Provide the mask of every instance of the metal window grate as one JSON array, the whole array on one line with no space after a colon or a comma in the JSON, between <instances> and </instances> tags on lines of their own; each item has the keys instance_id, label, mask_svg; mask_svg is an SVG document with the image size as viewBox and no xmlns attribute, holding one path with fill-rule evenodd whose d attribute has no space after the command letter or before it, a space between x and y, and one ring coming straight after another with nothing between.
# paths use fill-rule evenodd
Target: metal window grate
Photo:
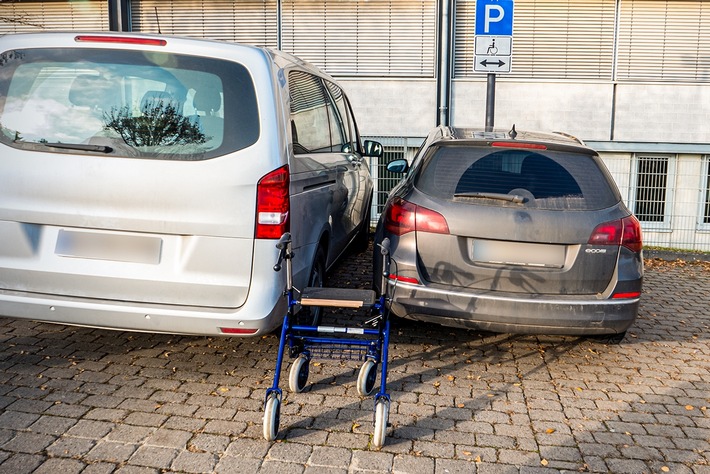
<instances>
[{"instance_id":1,"label":"metal window grate","mask_svg":"<svg viewBox=\"0 0 710 474\"><path fill-rule=\"evenodd\" d=\"M637 156L637 184L635 194L635 213L640 221L653 222L665 222L666 218L666 203L668 176L668 170L669 158L666 156Z\"/></svg>"}]
</instances>

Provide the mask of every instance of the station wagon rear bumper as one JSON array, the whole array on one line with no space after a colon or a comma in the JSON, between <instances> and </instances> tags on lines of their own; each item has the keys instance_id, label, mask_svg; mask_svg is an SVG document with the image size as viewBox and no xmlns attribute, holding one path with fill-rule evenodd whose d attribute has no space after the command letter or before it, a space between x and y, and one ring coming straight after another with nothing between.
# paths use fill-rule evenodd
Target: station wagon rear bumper
<instances>
[{"instance_id":1,"label":"station wagon rear bumper","mask_svg":"<svg viewBox=\"0 0 710 474\"><path fill-rule=\"evenodd\" d=\"M553 298L536 295L500 295L457 292L398 282L395 289L391 281L389 293L394 295L392 310L395 315L408 319L440 324L445 326L460 327L502 333L542 334L559 335L598 335L623 333L632 325L638 314L639 298L621 299L603 299L571 297Z\"/></svg>"}]
</instances>

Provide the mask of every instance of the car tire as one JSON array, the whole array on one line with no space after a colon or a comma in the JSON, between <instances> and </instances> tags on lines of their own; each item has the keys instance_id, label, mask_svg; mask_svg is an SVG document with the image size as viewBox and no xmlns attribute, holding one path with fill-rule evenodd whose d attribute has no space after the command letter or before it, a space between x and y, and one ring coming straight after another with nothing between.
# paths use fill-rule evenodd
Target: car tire
<instances>
[{"instance_id":1,"label":"car tire","mask_svg":"<svg viewBox=\"0 0 710 474\"><path fill-rule=\"evenodd\" d=\"M326 263L325 251L322 246L319 246L314 259L307 285L309 287L315 287L319 288L323 287L325 281ZM318 326L321 320L323 311L322 307L310 306L303 307L295 316L295 321L297 325L308 326Z\"/></svg>"},{"instance_id":2,"label":"car tire","mask_svg":"<svg viewBox=\"0 0 710 474\"><path fill-rule=\"evenodd\" d=\"M368 203L365 217L363 220L355 238L353 242L352 248L355 253L359 253L363 252L368 249L370 238L370 231L371 209L371 205Z\"/></svg>"}]
</instances>

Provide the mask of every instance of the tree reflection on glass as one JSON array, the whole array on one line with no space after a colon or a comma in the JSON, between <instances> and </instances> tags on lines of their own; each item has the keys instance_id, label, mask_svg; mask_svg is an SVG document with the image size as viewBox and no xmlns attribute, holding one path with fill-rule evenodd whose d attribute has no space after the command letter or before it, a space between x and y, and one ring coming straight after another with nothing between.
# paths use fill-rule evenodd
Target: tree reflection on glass
<instances>
[{"instance_id":1,"label":"tree reflection on glass","mask_svg":"<svg viewBox=\"0 0 710 474\"><path fill-rule=\"evenodd\" d=\"M141 116L133 116L129 107L113 108L108 112L104 112L105 129L117 132L128 146L147 147L196 144L204 144L208 138L200 129L199 125L191 121L189 117L183 116L174 104L166 101L157 100L141 105Z\"/></svg>"}]
</instances>

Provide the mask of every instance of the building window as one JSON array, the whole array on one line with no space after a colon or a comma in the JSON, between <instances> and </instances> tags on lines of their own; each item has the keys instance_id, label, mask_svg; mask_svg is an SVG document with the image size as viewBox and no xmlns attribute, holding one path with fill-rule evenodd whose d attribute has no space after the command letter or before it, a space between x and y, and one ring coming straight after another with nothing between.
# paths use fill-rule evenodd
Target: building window
<instances>
[{"instance_id":1,"label":"building window","mask_svg":"<svg viewBox=\"0 0 710 474\"><path fill-rule=\"evenodd\" d=\"M436 44L436 0L282 0L282 49L314 64L334 76L419 77L434 77Z\"/></svg>"},{"instance_id":2,"label":"building window","mask_svg":"<svg viewBox=\"0 0 710 474\"><path fill-rule=\"evenodd\" d=\"M633 0L620 2L618 29L618 50L617 77L618 81L693 82L706 82L708 75L708 58L710 54L710 31L707 27L707 19L710 14L710 2L701 0L678 1L674 0Z\"/></svg>"},{"instance_id":3,"label":"building window","mask_svg":"<svg viewBox=\"0 0 710 474\"><path fill-rule=\"evenodd\" d=\"M108 6L108 0L91 0L82 2L70 1L0 1L0 35L16 33L39 32L50 30L101 30L105 31L109 29Z\"/></svg>"},{"instance_id":4,"label":"building window","mask_svg":"<svg viewBox=\"0 0 710 474\"><path fill-rule=\"evenodd\" d=\"M702 191L702 197L701 206L702 206L699 225L704 229L710 229L710 155L705 155L703 158Z\"/></svg>"},{"instance_id":5,"label":"building window","mask_svg":"<svg viewBox=\"0 0 710 474\"><path fill-rule=\"evenodd\" d=\"M652 227L665 227L670 224L669 219L671 207L671 199L669 185L673 172L673 161L671 156L665 155L637 155L635 160L636 168L635 178L636 182L633 203L634 213L641 222L648 224Z\"/></svg>"}]
</instances>

